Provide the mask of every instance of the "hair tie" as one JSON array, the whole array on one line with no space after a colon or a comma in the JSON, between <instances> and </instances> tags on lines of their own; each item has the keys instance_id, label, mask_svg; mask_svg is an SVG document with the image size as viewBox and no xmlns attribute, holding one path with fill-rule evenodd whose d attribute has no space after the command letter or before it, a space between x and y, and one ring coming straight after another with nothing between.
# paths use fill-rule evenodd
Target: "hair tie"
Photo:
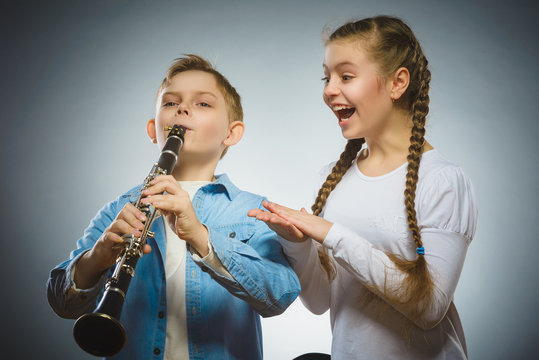
<instances>
[{"instance_id":1,"label":"hair tie","mask_svg":"<svg viewBox=\"0 0 539 360\"><path fill-rule=\"evenodd\" d=\"M425 251L424 252L424 248L422 245L421 247L417 247L416 251L418 255L424 255Z\"/></svg>"}]
</instances>

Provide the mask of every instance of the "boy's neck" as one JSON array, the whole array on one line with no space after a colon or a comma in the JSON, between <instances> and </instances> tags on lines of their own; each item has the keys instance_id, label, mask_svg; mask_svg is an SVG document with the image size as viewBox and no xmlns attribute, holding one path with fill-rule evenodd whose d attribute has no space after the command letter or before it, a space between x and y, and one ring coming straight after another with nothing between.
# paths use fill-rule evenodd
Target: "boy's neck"
<instances>
[{"instance_id":1,"label":"boy's neck","mask_svg":"<svg viewBox=\"0 0 539 360\"><path fill-rule=\"evenodd\" d=\"M210 181L210 182L214 180L214 175L217 165L217 161L207 161L184 159L180 157L176 166L172 174L177 181Z\"/></svg>"}]
</instances>

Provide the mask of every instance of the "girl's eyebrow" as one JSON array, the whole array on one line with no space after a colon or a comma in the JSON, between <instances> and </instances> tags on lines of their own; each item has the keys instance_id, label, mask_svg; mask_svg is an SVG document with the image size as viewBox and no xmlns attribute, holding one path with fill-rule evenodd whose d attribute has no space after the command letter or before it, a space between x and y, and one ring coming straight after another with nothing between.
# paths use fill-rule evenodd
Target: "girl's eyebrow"
<instances>
[{"instance_id":1,"label":"girl's eyebrow","mask_svg":"<svg viewBox=\"0 0 539 360\"><path fill-rule=\"evenodd\" d=\"M358 66L352 62L348 61L344 61L339 63L333 67L337 70L342 67L347 66ZM323 68L326 70L328 70L329 69L326 64L323 64Z\"/></svg>"}]
</instances>

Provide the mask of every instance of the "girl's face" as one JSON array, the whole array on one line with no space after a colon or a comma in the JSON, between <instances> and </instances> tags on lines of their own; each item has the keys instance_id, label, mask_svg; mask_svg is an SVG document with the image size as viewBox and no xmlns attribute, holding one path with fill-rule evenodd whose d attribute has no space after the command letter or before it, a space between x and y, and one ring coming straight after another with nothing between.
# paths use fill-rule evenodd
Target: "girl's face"
<instances>
[{"instance_id":1,"label":"girl's face","mask_svg":"<svg viewBox=\"0 0 539 360\"><path fill-rule=\"evenodd\" d=\"M226 103L213 75L202 71L191 70L179 73L172 78L169 85L163 90L158 98L155 121L157 142L160 149L164 146L168 132L162 131L165 126L172 126L176 124L183 125L187 130L185 134L185 142L182 148L182 152L205 157L219 157L225 147L223 141L227 136L229 123Z\"/></svg>"},{"instance_id":2,"label":"girl's face","mask_svg":"<svg viewBox=\"0 0 539 360\"><path fill-rule=\"evenodd\" d=\"M389 81L385 81L378 71L376 63L372 62L361 48L359 41L333 41L328 44L325 49L323 68L325 85L323 95L324 101L336 115L343 135L347 139L376 136L382 131L388 120L392 110L391 89Z\"/></svg>"}]
</instances>

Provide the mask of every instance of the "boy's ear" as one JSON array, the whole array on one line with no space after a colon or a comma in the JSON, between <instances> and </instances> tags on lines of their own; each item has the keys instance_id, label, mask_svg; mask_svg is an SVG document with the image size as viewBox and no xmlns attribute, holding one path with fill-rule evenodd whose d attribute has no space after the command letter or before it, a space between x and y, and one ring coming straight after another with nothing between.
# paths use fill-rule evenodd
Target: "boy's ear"
<instances>
[{"instance_id":1,"label":"boy's ear","mask_svg":"<svg viewBox=\"0 0 539 360\"><path fill-rule=\"evenodd\" d=\"M148 121L146 131L147 129L147 133L150 139L154 144L157 143L156 137L156 133L155 118L154 120L153 118Z\"/></svg>"},{"instance_id":2,"label":"boy's ear","mask_svg":"<svg viewBox=\"0 0 539 360\"><path fill-rule=\"evenodd\" d=\"M241 121L234 121L229 124L229 131L227 137L223 140L223 144L228 147L237 144L241 139L243 135L245 127L243 122Z\"/></svg>"}]
</instances>

